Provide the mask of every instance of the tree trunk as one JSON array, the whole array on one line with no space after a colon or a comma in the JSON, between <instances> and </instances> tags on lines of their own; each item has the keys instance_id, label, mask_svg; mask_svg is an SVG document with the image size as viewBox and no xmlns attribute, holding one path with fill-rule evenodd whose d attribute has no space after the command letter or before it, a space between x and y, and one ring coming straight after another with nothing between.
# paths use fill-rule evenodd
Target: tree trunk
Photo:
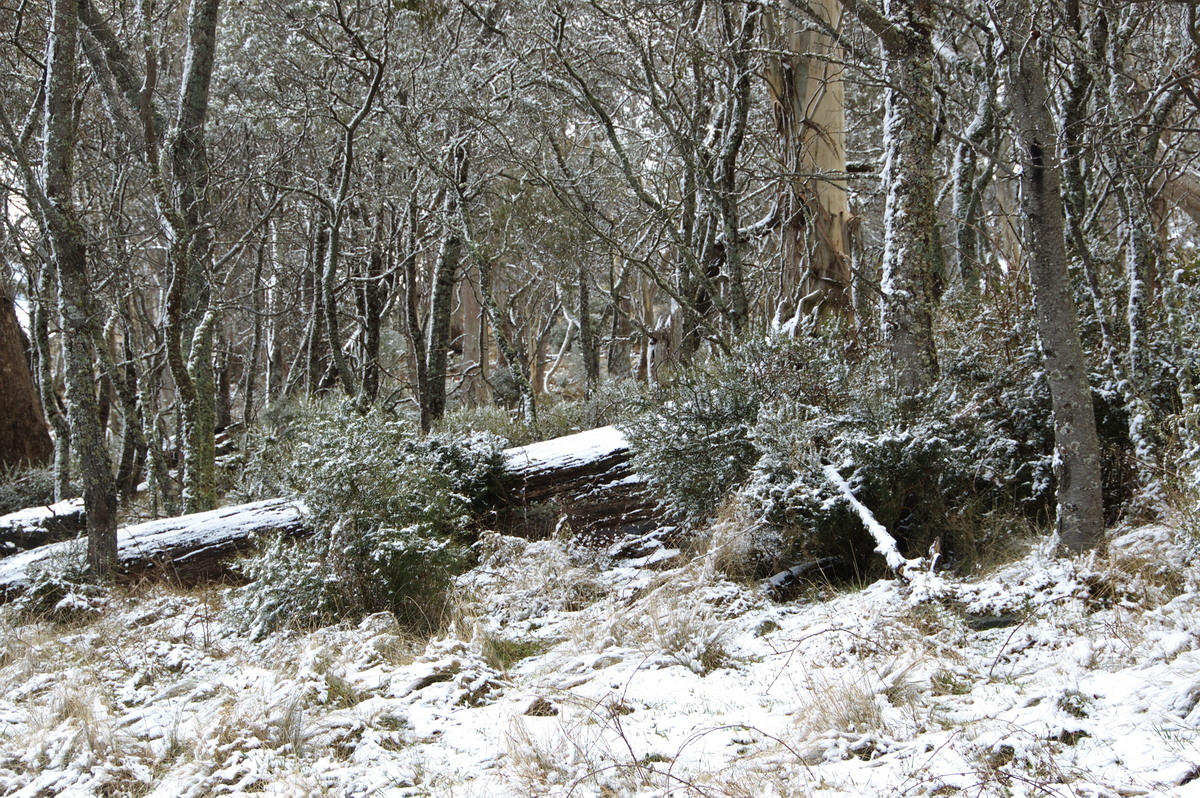
<instances>
[{"instance_id":1,"label":"tree trunk","mask_svg":"<svg viewBox=\"0 0 1200 798\"><path fill-rule=\"evenodd\" d=\"M776 316L796 318L817 313L821 318L852 317L851 286L851 219L846 188L845 113L842 49L834 38L802 24L791 14L775 12L767 15L766 27L771 48L777 53L766 60L765 76L781 144L783 173L777 202L782 234L782 263L785 307ZM840 0L817 0L810 5L811 12L836 31L841 28L842 5Z\"/></svg>"},{"instance_id":2,"label":"tree trunk","mask_svg":"<svg viewBox=\"0 0 1200 798\"><path fill-rule=\"evenodd\" d=\"M979 148L992 134L995 128L995 88L991 58L983 68L985 79L981 81L975 114L956 152L953 167L953 206L956 276L968 301L974 304L980 293L979 231L981 202L984 191L990 179L990 170L985 170L984 175L979 174Z\"/></svg>"},{"instance_id":3,"label":"tree trunk","mask_svg":"<svg viewBox=\"0 0 1200 798\"><path fill-rule=\"evenodd\" d=\"M359 287L359 309L362 320L360 379L360 398L370 405L377 400L380 387L380 370L379 359L385 298L386 251L385 238L385 208L380 202L376 208L377 216L366 266L366 273Z\"/></svg>"},{"instance_id":4,"label":"tree trunk","mask_svg":"<svg viewBox=\"0 0 1200 798\"><path fill-rule=\"evenodd\" d=\"M1000 4L1001 17L1010 21L1006 45L1009 88L1017 150L1021 159L1022 211L1029 233L1030 270L1039 332L1051 392L1055 430L1055 470L1057 482L1057 529L1061 546L1074 553L1099 546L1103 531L1103 509L1100 455L1093 408L1076 312L1071 293L1064 239L1064 217L1057 140L1039 48L1028 8L1015 0Z\"/></svg>"},{"instance_id":5,"label":"tree trunk","mask_svg":"<svg viewBox=\"0 0 1200 798\"><path fill-rule=\"evenodd\" d=\"M42 406L54 431L54 474L55 502L70 498L70 479L71 475L70 456L71 433L66 413L55 386L49 335L49 317L53 311L52 296L56 279L53 275L54 268L52 262L43 269L38 281L39 287L33 310L33 343L36 353L37 384Z\"/></svg>"},{"instance_id":6,"label":"tree trunk","mask_svg":"<svg viewBox=\"0 0 1200 798\"><path fill-rule=\"evenodd\" d=\"M454 184L446 189L443 220L446 230L433 275L426 345L426 386L429 396L421 398L431 423L435 423L445 414L451 320L453 305L454 286L459 278L463 251L463 236L460 230L461 220L461 194L465 187L469 166L468 152L465 145L459 143L452 147L452 164Z\"/></svg>"},{"instance_id":7,"label":"tree trunk","mask_svg":"<svg viewBox=\"0 0 1200 798\"><path fill-rule=\"evenodd\" d=\"M487 371L487 343L486 322L477 293L477 273L473 277L468 273L459 281L458 298L458 314L461 321L462 337L462 394L464 402L471 407L481 406L488 400Z\"/></svg>"},{"instance_id":8,"label":"tree trunk","mask_svg":"<svg viewBox=\"0 0 1200 798\"><path fill-rule=\"evenodd\" d=\"M0 471L16 467L45 466L53 460L54 446L37 394L27 360L13 301L0 286L0 403L5 409L0 416Z\"/></svg>"},{"instance_id":9,"label":"tree trunk","mask_svg":"<svg viewBox=\"0 0 1200 798\"><path fill-rule=\"evenodd\" d=\"M65 353L67 404L74 445L79 457L88 527L88 564L92 578L103 579L110 575L116 563L116 525L117 493L95 391L96 379L92 347L98 336L93 289L88 278L85 236L72 203L74 124L74 104L78 83L76 62L78 7L76 0L54 0L51 10L51 26L47 57L44 116L43 181L43 220L58 278L58 292Z\"/></svg>"},{"instance_id":10,"label":"tree trunk","mask_svg":"<svg viewBox=\"0 0 1200 798\"><path fill-rule=\"evenodd\" d=\"M417 199L415 191L410 198L406 216L403 261L404 289L404 326L408 345L410 366L418 405L419 421L422 432L429 432L433 424L428 397L429 393L427 371L428 361L426 349L426 334L421 324L420 303L420 287L418 278L417 209Z\"/></svg>"},{"instance_id":11,"label":"tree trunk","mask_svg":"<svg viewBox=\"0 0 1200 798\"><path fill-rule=\"evenodd\" d=\"M263 300L263 274L268 242L265 234L257 251L251 283L251 299L252 329L242 391L243 401L242 421L248 427L253 421L255 416L256 384L260 361L260 354L263 348L265 304ZM271 364L268 355L266 386L269 400L270 373Z\"/></svg>"},{"instance_id":12,"label":"tree trunk","mask_svg":"<svg viewBox=\"0 0 1200 798\"><path fill-rule=\"evenodd\" d=\"M934 278L942 269L942 251L936 206L935 117L933 87L933 54L934 4L925 0L891 0L885 17L865 0L846 0L845 4L881 39L885 56L884 75L886 82L885 100L883 185L887 192L884 227L882 334L896 372L897 387L910 396L930 386L938 377L938 366L933 338Z\"/></svg>"},{"instance_id":13,"label":"tree trunk","mask_svg":"<svg viewBox=\"0 0 1200 798\"><path fill-rule=\"evenodd\" d=\"M884 128L885 164L882 183L887 189L882 285L883 299L882 331L897 372L898 387L907 392L917 392L933 384L939 373L933 338L934 275L941 269L942 255L936 207L936 176L934 153L935 116L932 87L932 32L934 25L932 5L921 0L894 0L891 4L891 22L898 35L884 37L887 86Z\"/></svg>"},{"instance_id":14,"label":"tree trunk","mask_svg":"<svg viewBox=\"0 0 1200 798\"><path fill-rule=\"evenodd\" d=\"M577 281L578 287L577 306L579 337L585 384L585 397L590 398L598 387L600 379L600 370L599 349L591 316L591 278L586 258L580 257L577 271ZM626 354L625 364L626 372L628 371L628 355Z\"/></svg>"}]
</instances>

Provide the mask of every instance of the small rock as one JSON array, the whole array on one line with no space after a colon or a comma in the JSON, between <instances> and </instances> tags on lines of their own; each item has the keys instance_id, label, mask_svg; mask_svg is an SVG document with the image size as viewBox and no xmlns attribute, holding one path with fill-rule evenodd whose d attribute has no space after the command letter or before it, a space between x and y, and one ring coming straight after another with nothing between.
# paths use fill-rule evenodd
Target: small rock
<instances>
[{"instance_id":1,"label":"small rock","mask_svg":"<svg viewBox=\"0 0 1200 798\"><path fill-rule=\"evenodd\" d=\"M539 696L533 700L523 714L527 716L540 717L550 717L559 715L559 710L547 699Z\"/></svg>"}]
</instances>

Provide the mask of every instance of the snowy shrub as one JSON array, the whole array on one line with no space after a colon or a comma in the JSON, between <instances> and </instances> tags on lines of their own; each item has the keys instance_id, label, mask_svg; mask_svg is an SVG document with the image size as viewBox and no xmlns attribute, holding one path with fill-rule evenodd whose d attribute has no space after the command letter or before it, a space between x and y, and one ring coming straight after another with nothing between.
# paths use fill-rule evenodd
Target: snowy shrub
<instances>
[{"instance_id":1,"label":"snowy shrub","mask_svg":"<svg viewBox=\"0 0 1200 798\"><path fill-rule=\"evenodd\" d=\"M27 468L0 471L0 516L27 508L48 505L54 503L54 474L52 468Z\"/></svg>"},{"instance_id":2,"label":"snowy shrub","mask_svg":"<svg viewBox=\"0 0 1200 798\"><path fill-rule=\"evenodd\" d=\"M259 553L242 563L242 570L252 581L235 596L235 612L248 624L263 632L280 625L316 625L341 617L389 610L414 627L427 628L438 625L449 580L469 564L469 534L488 499L501 483L502 463L498 442L488 435L456 440L436 435L417 437L409 424L377 410L363 414L348 407L319 410L303 423L292 427L288 441L277 449L276 477L307 506L312 536L299 541L272 539L263 542Z\"/></svg>"},{"instance_id":3,"label":"snowy shrub","mask_svg":"<svg viewBox=\"0 0 1200 798\"><path fill-rule=\"evenodd\" d=\"M15 610L24 618L62 622L76 621L97 616L108 600L109 591L105 586L97 585L87 572L87 550L85 541L77 541L45 562L31 569L27 587L12 603Z\"/></svg>"},{"instance_id":4,"label":"snowy shrub","mask_svg":"<svg viewBox=\"0 0 1200 798\"><path fill-rule=\"evenodd\" d=\"M861 521L824 474L825 463L835 464L855 495L898 540L906 556L920 556L935 538L941 538L945 558L972 557L999 525L988 522L989 517L1010 518L1024 514L1044 518L1051 507L1053 485L1050 464L1051 441L1043 435L1017 440L1022 408L1010 403L1011 416L1004 413L1004 397L962 402L958 396L943 389L930 392L920 414L896 405L879 407L870 412L798 412L783 403L762 411L753 438L761 456L739 497L743 513L769 528L784 530L784 561L836 555L875 568L882 562L871 556L875 543L865 534Z\"/></svg>"},{"instance_id":5,"label":"snowy shrub","mask_svg":"<svg viewBox=\"0 0 1200 798\"><path fill-rule=\"evenodd\" d=\"M662 497L668 514L695 525L702 523L712 515L728 493L742 484L757 459L757 453L749 437L762 398L753 391L741 390L738 385L739 374L734 364L724 361L681 373L653 394L637 415L621 425L631 442L638 471L646 476Z\"/></svg>"},{"instance_id":6,"label":"snowy shrub","mask_svg":"<svg viewBox=\"0 0 1200 798\"><path fill-rule=\"evenodd\" d=\"M728 574L761 576L800 560L836 555L856 564L859 573L875 568L874 545L858 517L825 474L827 464L835 465L854 493L899 540L907 556L919 555L939 536L945 552L970 557L999 526L995 519L1017 516L1046 519L1053 503L1052 436L1049 395L1036 350L1016 329L1008 348L982 345L978 339L943 355L943 381L920 397L902 396L888 388L890 369L882 353L862 348L851 352L833 336L793 339L774 337L738 348L731 359L681 373L627 427L639 468L665 498L666 507L694 528L702 528L720 512L721 546L727 550L721 569Z\"/></svg>"}]
</instances>

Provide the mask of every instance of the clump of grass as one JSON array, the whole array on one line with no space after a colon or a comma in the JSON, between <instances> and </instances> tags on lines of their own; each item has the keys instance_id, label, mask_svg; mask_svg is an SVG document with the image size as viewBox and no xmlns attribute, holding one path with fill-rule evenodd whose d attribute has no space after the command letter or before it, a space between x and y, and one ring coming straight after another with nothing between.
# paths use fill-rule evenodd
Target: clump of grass
<instances>
[{"instance_id":1,"label":"clump of grass","mask_svg":"<svg viewBox=\"0 0 1200 798\"><path fill-rule=\"evenodd\" d=\"M680 602L662 601L655 603L648 616L650 637L654 647L677 663L700 675L705 675L733 663L734 659L726 644L729 628L727 623L719 620L711 609L698 602Z\"/></svg>"},{"instance_id":2,"label":"clump of grass","mask_svg":"<svg viewBox=\"0 0 1200 798\"><path fill-rule=\"evenodd\" d=\"M543 654L557 642L530 638L524 639L513 639L485 633L479 641L481 653L486 663L491 667L506 674L513 666L525 659Z\"/></svg>"},{"instance_id":3,"label":"clump of grass","mask_svg":"<svg viewBox=\"0 0 1200 798\"><path fill-rule=\"evenodd\" d=\"M973 688L970 678L951 669L943 667L935 671L930 678L931 691L934 696L957 695L965 695L970 693Z\"/></svg>"}]
</instances>

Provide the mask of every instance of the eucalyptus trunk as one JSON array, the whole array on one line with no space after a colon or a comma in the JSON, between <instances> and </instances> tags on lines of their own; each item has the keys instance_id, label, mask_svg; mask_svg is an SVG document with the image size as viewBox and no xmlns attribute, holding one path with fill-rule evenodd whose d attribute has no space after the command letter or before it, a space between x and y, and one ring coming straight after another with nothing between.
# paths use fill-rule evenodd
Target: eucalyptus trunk
<instances>
[{"instance_id":1,"label":"eucalyptus trunk","mask_svg":"<svg viewBox=\"0 0 1200 798\"><path fill-rule=\"evenodd\" d=\"M52 461L54 448L28 363L20 329L12 300L0 287L0 399L6 410L0 417L0 468L44 466Z\"/></svg>"},{"instance_id":2,"label":"eucalyptus trunk","mask_svg":"<svg viewBox=\"0 0 1200 798\"><path fill-rule=\"evenodd\" d=\"M852 229L846 182L846 139L843 49L834 37L785 13L773 12L766 16L767 39L775 54L767 59L764 72L780 141L782 169L777 209L782 235L782 279L787 309L801 317L816 314L823 318L852 317L851 264ZM842 5L840 0L817 0L810 4L811 12L833 31L841 29Z\"/></svg>"}]
</instances>

